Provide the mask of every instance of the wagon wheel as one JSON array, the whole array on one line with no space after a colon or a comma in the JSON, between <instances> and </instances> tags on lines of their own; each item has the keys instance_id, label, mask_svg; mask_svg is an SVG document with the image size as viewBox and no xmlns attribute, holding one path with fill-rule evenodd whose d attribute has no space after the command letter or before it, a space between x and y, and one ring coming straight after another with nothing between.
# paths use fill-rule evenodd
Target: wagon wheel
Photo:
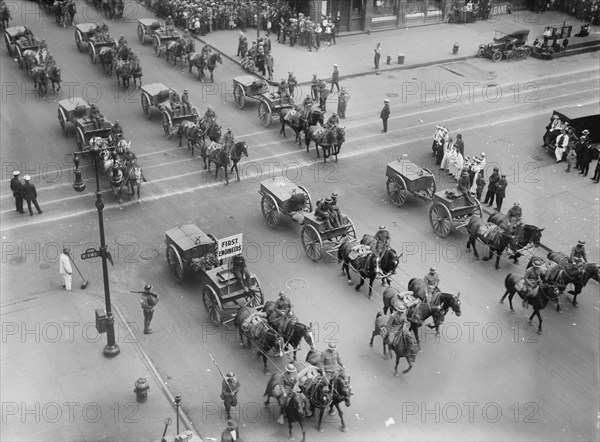
<instances>
[{"instance_id":1,"label":"wagon wheel","mask_svg":"<svg viewBox=\"0 0 600 442\"><path fill-rule=\"evenodd\" d=\"M220 300L212 286L206 285L203 289L202 295L203 303L210 319L214 322L220 324L222 323L223 308Z\"/></svg>"},{"instance_id":2,"label":"wagon wheel","mask_svg":"<svg viewBox=\"0 0 600 442\"><path fill-rule=\"evenodd\" d=\"M234 89L234 99L238 107L238 108L242 109L245 107L246 101L246 96L245 92L243 88L240 84L236 83Z\"/></svg>"},{"instance_id":3,"label":"wagon wheel","mask_svg":"<svg viewBox=\"0 0 600 442\"><path fill-rule=\"evenodd\" d=\"M162 123L164 132L167 139L171 139L173 135L173 126L171 117L165 109L162 113L161 118Z\"/></svg>"},{"instance_id":4,"label":"wagon wheel","mask_svg":"<svg viewBox=\"0 0 600 442\"><path fill-rule=\"evenodd\" d=\"M513 43L508 43L505 47L505 51L511 51L515 49L515 44Z\"/></svg>"},{"instance_id":5,"label":"wagon wheel","mask_svg":"<svg viewBox=\"0 0 600 442\"><path fill-rule=\"evenodd\" d=\"M17 58L19 67L22 69L23 67L23 60L21 50L19 46L16 46Z\"/></svg>"},{"instance_id":6,"label":"wagon wheel","mask_svg":"<svg viewBox=\"0 0 600 442\"><path fill-rule=\"evenodd\" d=\"M486 49L484 47L480 47L478 50L477 55L479 57L485 57L486 53Z\"/></svg>"},{"instance_id":7,"label":"wagon wheel","mask_svg":"<svg viewBox=\"0 0 600 442\"><path fill-rule=\"evenodd\" d=\"M270 105L266 102L267 101L261 100L259 104L258 111L259 118L261 122L264 127L269 127L272 121L272 111Z\"/></svg>"},{"instance_id":8,"label":"wagon wheel","mask_svg":"<svg viewBox=\"0 0 600 442\"><path fill-rule=\"evenodd\" d=\"M173 244L168 244L166 256L168 265L171 272L173 276L178 283L182 282L184 275L184 269L182 260L179 253Z\"/></svg>"},{"instance_id":9,"label":"wagon wheel","mask_svg":"<svg viewBox=\"0 0 600 442\"><path fill-rule=\"evenodd\" d=\"M141 103L145 116L150 120L152 117L152 112L150 103L150 99L147 93L143 92L142 91L141 98Z\"/></svg>"},{"instance_id":10,"label":"wagon wheel","mask_svg":"<svg viewBox=\"0 0 600 442\"><path fill-rule=\"evenodd\" d=\"M433 203L429 211L429 217L431 226L435 233L441 237L445 237L449 234L452 229L453 223L451 214L448 208L444 204L436 202L437 203Z\"/></svg>"},{"instance_id":11,"label":"wagon wheel","mask_svg":"<svg viewBox=\"0 0 600 442\"><path fill-rule=\"evenodd\" d=\"M506 58L508 62L514 61L517 56L517 51L510 51L509 53L508 51Z\"/></svg>"},{"instance_id":12,"label":"wagon wheel","mask_svg":"<svg viewBox=\"0 0 600 442\"><path fill-rule=\"evenodd\" d=\"M260 282L256 276L254 276L254 277L256 288L253 292L251 297L248 301L248 306L251 307L255 308L260 306L264 304L264 294L260 286Z\"/></svg>"},{"instance_id":13,"label":"wagon wheel","mask_svg":"<svg viewBox=\"0 0 600 442\"><path fill-rule=\"evenodd\" d=\"M390 198L395 205L399 207L403 206L407 198L408 194L407 186L403 177L399 174L395 174L388 178L386 185L388 194Z\"/></svg>"},{"instance_id":14,"label":"wagon wheel","mask_svg":"<svg viewBox=\"0 0 600 442\"><path fill-rule=\"evenodd\" d=\"M272 196L268 194L264 194L261 200L261 207L262 213L266 223L272 228L276 228L280 221L281 214L278 206L275 200Z\"/></svg>"},{"instance_id":15,"label":"wagon wheel","mask_svg":"<svg viewBox=\"0 0 600 442\"><path fill-rule=\"evenodd\" d=\"M76 30L75 33L75 41L79 52L82 52L83 47L82 42L82 38L81 34L79 30Z\"/></svg>"},{"instance_id":16,"label":"wagon wheel","mask_svg":"<svg viewBox=\"0 0 600 442\"><path fill-rule=\"evenodd\" d=\"M7 49L10 56L14 55L11 47L11 42L9 37L7 33L5 31L4 37Z\"/></svg>"},{"instance_id":17,"label":"wagon wheel","mask_svg":"<svg viewBox=\"0 0 600 442\"><path fill-rule=\"evenodd\" d=\"M301 186L297 187L302 190L306 197L303 209L303 212L307 212L308 213L312 212L313 207L312 205L312 201L310 195L308 191L305 187Z\"/></svg>"},{"instance_id":18,"label":"wagon wheel","mask_svg":"<svg viewBox=\"0 0 600 442\"><path fill-rule=\"evenodd\" d=\"M79 151L82 151L84 148L86 143L84 134L81 128L82 127L77 127L76 138L76 140Z\"/></svg>"},{"instance_id":19,"label":"wagon wheel","mask_svg":"<svg viewBox=\"0 0 600 442\"><path fill-rule=\"evenodd\" d=\"M524 53L523 57L525 58L523 59L527 59L531 53L531 51L529 47L525 46L522 49Z\"/></svg>"},{"instance_id":20,"label":"wagon wheel","mask_svg":"<svg viewBox=\"0 0 600 442\"><path fill-rule=\"evenodd\" d=\"M146 33L144 27L140 24L138 24L137 33L139 42L143 45L145 44L145 35Z\"/></svg>"},{"instance_id":21,"label":"wagon wheel","mask_svg":"<svg viewBox=\"0 0 600 442\"><path fill-rule=\"evenodd\" d=\"M62 131L64 135L68 135L67 134L66 117L62 108L59 107L58 110L58 116L59 122L61 126Z\"/></svg>"},{"instance_id":22,"label":"wagon wheel","mask_svg":"<svg viewBox=\"0 0 600 442\"><path fill-rule=\"evenodd\" d=\"M348 236L353 237L351 238L356 239L356 233L354 225L352 221L349 217L347 217L347 221L348 227L346 228L345 235Z\"/></svg>"},{"instance_id":23,"label":"wagon wheel","mask_svg":"<svg viewBox=\"0 0 600 442\"><path fill-rule=\"evenodd\" d=\"M491 57L493 62L498 62L502 60L503 56L502 52L498 50L497 50L492 53L492 57Z\"/></svg>"},{"instance_id":24,"label":"wagon wheel","mask_svg":"<svg viewBox=\"0 0 600 442\"><path fill-rule=\"evenodd\" d=\"M89 54L92 64L96 65L96 50L95 45L91 42L90 41L89 50Z\"/></svg>"},{"instance_id":25,"label":"wagon wheel","mask_svg":"<svg viewBox=\"0 0 600 442\"><path fill-rule=\"evenodd\" d=\"M160 38L158 35L154 35L153 42L153 48L154 54L158 57L160 57L162 51Z\"/></svg>"},{"instance_id":26,"label":"wagon wheel","mask_svg":"<svg viewBox=\"0 0 600 442\"><path fill-rule=\"evenodd\" d=\"M323 255L323 246L321 236L314 226L307 224L302 227L301 232L301 241L304 249L308 257L315 262L319 261Z\"/></svg>"}]
</instances>

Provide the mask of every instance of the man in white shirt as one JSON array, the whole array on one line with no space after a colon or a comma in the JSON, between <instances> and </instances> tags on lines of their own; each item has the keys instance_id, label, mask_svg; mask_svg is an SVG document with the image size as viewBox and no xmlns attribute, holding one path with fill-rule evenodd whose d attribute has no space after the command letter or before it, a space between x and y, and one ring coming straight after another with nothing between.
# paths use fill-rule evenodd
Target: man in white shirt
<instances>
[{"instance_id":1,"label":"man in white shirt","mask_svg":"<svg viewBox=\"0 0 600 442\"><path fill-rule=\"evenodd\" d=\"M62 276L63 280L63 286L66 290L71 291L72 277L72 269L70 261L69 252L69 248L64 246L63 252L60 256L59 263L59 272Z\"/></svg>"},{"instance_id":2,"label":"man in white shirt","mask_svg":"<svg viewBox=\"0 0 600 442\"><path fill-rule=\"evenodd\" d=\"M562 161L563 154L566 150L569 144L569 137L568 133L566 129L564 129L561 135L558 136L556 140L556 146L555 150L556 164Z\"/></svg>"}]
</instances>

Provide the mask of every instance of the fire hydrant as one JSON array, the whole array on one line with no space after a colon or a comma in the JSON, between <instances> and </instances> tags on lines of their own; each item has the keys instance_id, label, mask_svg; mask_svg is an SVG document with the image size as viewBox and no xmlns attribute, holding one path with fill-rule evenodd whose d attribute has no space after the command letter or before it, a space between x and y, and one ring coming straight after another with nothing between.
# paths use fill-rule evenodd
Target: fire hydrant
<instances>
[{"instance_id":1,"label":"fire hydrant","mask_svg":"<svg viewBox=\"0 0 600 442\"><path fill-rule=\"evenodd\" d=\"M135 387L134 391L136 394L136 399L141 402L146 400L150 386L146 379L142 377L140 377L135 383Z\"/></svg>"},{"instance_id":2,"label":"fire hydrant","mask_svg":"<svg viewBox=\"0 0 600 442\"><path fill-rule=\"evenodd\" d=\"M386 64L389 65L391 64L392 57L388 55L386 61L387 59Z\"/></svg>"},{"instance_id":3,"label":"fire hydrant","mask_svg":"<svg viewBox=\"0 0 600 442\"><path fill-rule=\"evenodd\" d=\"M453 55L454 55L458 54L459 49L459 45L458 43L454 43L452 50Z\"/></svg>"}]
</instances>

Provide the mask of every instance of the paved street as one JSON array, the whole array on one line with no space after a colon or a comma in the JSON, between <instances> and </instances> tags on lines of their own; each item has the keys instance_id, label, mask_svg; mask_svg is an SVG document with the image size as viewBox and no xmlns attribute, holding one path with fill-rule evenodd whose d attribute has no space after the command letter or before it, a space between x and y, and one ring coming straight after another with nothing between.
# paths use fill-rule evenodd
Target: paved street
<instances>
[{"instance_id":1,"label":"paved street","mask_svg":"<svg viewBox=\"0 0 600 442\"><path fill-rule=\"evenodd\" d=\"M339 416L327 417L323 433L317 433L315 420L307 420L307 440L597 440L599 329L598 282L590 281L579 297L579 309L564 294L561 315L548 306L542 313L544 332L538 336L517 299L514 314L500 300L508 273L524 273L529 254L517 266L504 257L497 272L491 262L475 261L465 247L467 236L463 229L441 239L432 231L428 217L430 203L411 197L401 209L393 205L386 193L385 165L402 156L435 171L438 191L456 184L436 169L429 147L436 123L464 136L467 156L486 152L489 166L498 165L507 173L509 184L504 210L515 200L521 201L526 222L544 228L543 245L567 253L578 239L585 239L589 262L599 262L598 185L565 170L538 146L553 109L575 109L600 114L597 54L584 54L548 62L535 59L514 63L475 59L344 79L352 97L343 123L347 135L337 163L316 158L314 147L296 146L290 128L284 140L277 117L270 128L261 127L255 102L240 111L232 100L232 80L244 72L227 57L215 72L216 84L204 83L153 55L151 45L141 46L136 37L136 19L152 15L133 2L127 22L109 22L111 36L125 35L142 60L144 84L159 81L180 91L189 87L191 100L203 113L208 105L216 111L219 123L249 145L249 156L240 162L241 181L226 186L202 169L202 161L172 139L165 140L158 111L149 122L142 112L139 91L124 91L83 53L77 52L71 28L60 28L43 16L22 21L45 40L62 70L63 94L37 99L30 80L2 49L2 181L0 220L2 237L2 403L9 430L2 429L2 440L49 440L59 433L66 421L36 423L8 414L5 404L59 401L98 402L103 409L115 404L121 410L134 399L133 382L143 374L153 380L141 430L122 420L102 420L112 440L160 440L164 418L176 416L168 400L181 394L183 411L204 440L218 439L226 421L220 398L220 377L209 355L226 371L235 371L242 385L236 417L245 440L286 440L288 427L277 424L277 406L265 408L263 394L267 379L254 352L240 347L238 331L211 323L202 304L199 276L189 273L180 285L175 282L165 261L164 231L181 223L193 223L219 239L243 231L245 256L269 300L285 289L301 322L312 325L318 350L335 341L352 382L351 407L342 407L349 432L339 432ZM392 361L382 360L381 337L368 347L376 313L382 308L380 283L376 283L374 301L368 301L365 286L358 294L342 277L334 258L313 264L301 248L300 227L287 217L275 231L266 225L260 210L259 182L282 174L308 188L314 200L337 190L341 209L351 217L359 237L385 223L392 236L392 246L403 255L393 285L405 290L410 277L423 277L431 265L438 266L444 291L461 294L462 316L447 315L440 339L422 328L422 349L411 372L394 378ZM66 383L58 397L54 389L72 373L53 358L46 375L29 367L29 376L17 376L19 341L36 356L52 351L10 331L13 324L58 324L94 322L94 309L103 308L101 261L81 261L78 255L99 242L94 175L87 158L82 159L87 191L75 194L70 153L77 149L72 131L65 138L56 119L57 101L70 95L97 101L105 117L120 120L149 182L143 184L141 205L126 195L124 205L117 204L105 178L101 180L107 242L115 263L109 269L113 302L133 331L135 344L122 342L122 352L114 361L125 361L117 376L100 375L101 383L91 378L75 397ZM15 168L34 177L44 214L31 216L15 214L8 182ZM73 290L70 301L60 290L57 256L63 243L70 243L77 263L89 284L85 291ZM150 335L142 335L139 299L128 291L141 290L148 281L161 296ZM85 374L92 365L109 369L102 354L103 339L71 346L89 358L73 358L73 365ZM67 437L73 440L99 440L98 423L77 417L78 432ZM384 98L391 99L390 131L381 135L379 112ZM269 360L270 371L283 370L289 356ZM482 23L460 32L482 35ZM340 39L346 57L351 58L352 45ZM335 94L328 104L328 116L337 104ZM69 345L63 345L60 352L69 361ZM81 2L79 22L89 8ZM159 393L159 380L164 381L167 394ZM300 428L294 425L294 436L300 440ZM297 357L305 360L306 344ZM19 398L20 385L29 393ZM74 290L82 282L74 275Z\"/></svg>"}]
</instances>

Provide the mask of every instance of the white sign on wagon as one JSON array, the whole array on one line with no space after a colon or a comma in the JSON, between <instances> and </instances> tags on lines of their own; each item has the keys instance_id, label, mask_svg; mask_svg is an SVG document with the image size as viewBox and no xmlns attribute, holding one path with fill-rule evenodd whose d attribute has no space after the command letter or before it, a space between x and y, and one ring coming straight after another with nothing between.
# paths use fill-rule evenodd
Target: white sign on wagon
<instances>
[{"instance_id":1,"label":"white sign on wagon","mask_svg":"<svg viewBox=\"0 0 600 442\"><path fill-rule=\"evenodd\" d=\"M217 240L218 246L217 259L221 260L242 253L242 247L243 235L244 234L240 233L235 235Z\"/></svg>"}]
</instances>

